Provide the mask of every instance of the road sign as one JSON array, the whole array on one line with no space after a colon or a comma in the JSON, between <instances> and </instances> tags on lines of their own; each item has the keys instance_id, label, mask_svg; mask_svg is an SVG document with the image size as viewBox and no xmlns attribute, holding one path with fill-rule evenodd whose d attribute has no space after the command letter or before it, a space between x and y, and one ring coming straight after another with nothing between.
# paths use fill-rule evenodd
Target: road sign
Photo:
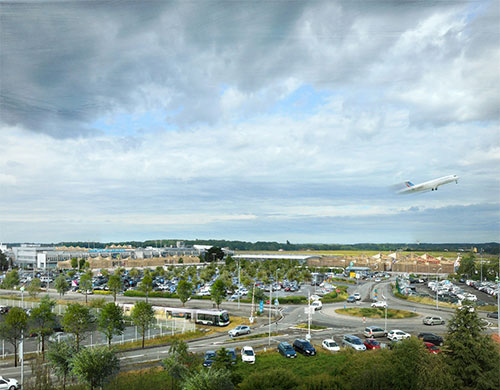
<instances>
[{"instance_id":1,"label":"road sign","mask_svg":"<svg viewBox=\"0 0 500 390\"><path fill-rule=\"evenodd\" d=\"M274 302L274 305L277 306L279 305L279 302L277 298L276 298Z\"/></svg>"},{"instance_id":2,"label":"road sign","mask_svg":"<svg viewBox=\"0 0 500 390\"><path fill-rule=\"evenodd\" d=\"M354 266L354 262L352 260L350 263L350 267L353 267Z\"/></svg>"},{"instance_id":3,"label":"road sign","mask_svg":"<svg viewBox=\"0 0 500 390\"><path fill-rule=\"evenodd\" d=\"M25 287L23 285L20 289L21 292L24 292L25 291Z\"/></svg>"}]
</instances>

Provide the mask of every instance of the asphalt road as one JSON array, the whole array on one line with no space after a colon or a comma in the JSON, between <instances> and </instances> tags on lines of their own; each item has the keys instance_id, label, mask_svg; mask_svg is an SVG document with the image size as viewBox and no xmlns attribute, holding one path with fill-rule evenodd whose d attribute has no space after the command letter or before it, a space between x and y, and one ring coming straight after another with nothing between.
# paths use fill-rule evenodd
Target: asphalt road
<instances>
[{"instance_id":1,"label":"asphalt road","mask_svg":"<svg viewBox=\"0 0 500 390\"><path fill-rule=\"evenodd\" d=\"M414 335L426 331L442 335L446 332L446 325L432 326L423 325L422 320L427 315L439 315L447 322L451 317L453 313L452 309L434 307L395 298L392 294L390 284L393 278L376 283L372 281L364 281L356 285L349 286L348 291L351 295L355 292L360 293L362 298L359 304L336 303L323 305L322 309L312 314L312 324L328 327L324 330L311 332L313 343L319 345L324 338L333 338L340 343L344 334L353 334L362 337L363 330L367 326L373 325L385 327L385 319L368 319L339 315L334 310L350 305L357 307L369 307L376 288L380 299L385 298L390 308L412 311L417 312L417 317L405 319L387 320L387 330L400 329ZM292 329L296 324L307 322L307 316L304 305L285 305L280 307L282 319L271 324L271 332L280 332L279 336L261 338L246 340L231 339L224 328L220 334L197 340L188 341L190 350L197 353L203 353L208 350L215 350L222 347L239 349L247 344L257 349L271 349L276 350L277 344L282 341L292 342L296 338L306 336L307 329ZM161 360L168 355L168 346L163 346L141 350L137 350L120 353L119 357L123 366L132 365L144 362ZM239 310L236 302L224 302L222 307L228 310L232 315L249 316L251 305L241 303ZM269 328L266 315L258 323L252 326L252 334L268 334ZM3 376L20 378L20 369L0 364L0 370ZM212 303L208 301L188 302L187 306L212 307ZM149 299L153 303L172 304L179 305L179 300ZM304 286L298 295L307 295L308 290L313 291L315 287L309 286ZM66 298L82 301L81 294L67 294ZM118 297L119 302L132 302L140 298ZM25 366L25 378L30 375L29 365ZM497 331L495 322L488 330ZM485 313L480 313L480 317L486 318ZM378 339L383 343L388 341L384 339Z\"/></svg>"}]
</instances>

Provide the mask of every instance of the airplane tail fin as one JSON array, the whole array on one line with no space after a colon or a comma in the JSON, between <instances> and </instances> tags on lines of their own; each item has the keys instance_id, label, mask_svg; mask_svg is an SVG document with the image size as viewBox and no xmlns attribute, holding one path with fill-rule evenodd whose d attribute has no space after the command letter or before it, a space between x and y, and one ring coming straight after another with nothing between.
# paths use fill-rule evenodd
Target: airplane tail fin
<instances>
[{"instance_id":1,"label":"airplane tail fin","mask_svg":"<svg viewBox=\"0 0 500 390\"><path fill-rule=\"evenodd\" d=\"M406 187L410 188L414 186L414 184L410 181L405 181L404 183Z\"/></svg>"}]
</instances>

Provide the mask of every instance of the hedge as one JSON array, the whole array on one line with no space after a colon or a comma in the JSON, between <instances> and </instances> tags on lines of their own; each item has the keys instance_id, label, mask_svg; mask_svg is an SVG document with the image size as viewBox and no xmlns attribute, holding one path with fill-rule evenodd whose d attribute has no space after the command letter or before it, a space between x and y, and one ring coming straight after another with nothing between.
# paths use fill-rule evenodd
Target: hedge
<instances>
[{"instance_id":1,"label":"hedge","mask_svg":"<svg viewBox=\"0 0 500 390\"><path fill-rule=\"evenodd\" d=\"M178 295L174 293L155 291L153 291L149 293L148 297L151 298L164 298L179 299ZM123 295L129 297L146 297L146 294L144 292L135 290L127 290L129 291L125 291ZM211 296L199 296L195 295L190 297L192 298L190 299L211 300Z\"/></svg>"}]
</instances>

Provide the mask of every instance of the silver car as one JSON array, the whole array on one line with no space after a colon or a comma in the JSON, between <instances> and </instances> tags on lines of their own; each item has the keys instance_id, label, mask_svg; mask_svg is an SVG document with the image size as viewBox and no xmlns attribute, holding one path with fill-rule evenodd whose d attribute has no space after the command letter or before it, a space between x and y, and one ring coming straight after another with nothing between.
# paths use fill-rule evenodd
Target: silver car
<instances>
[{"instance_id":1,"label":"silver car","mask_svg":"<svg viewBox=\"0 0 500 390\"><path fill-rule=\"evenodd\" d=\"M343 339L342 344L345 347L349 347L357 351L366 351L366 347L363 342L359 337L352 335L344 335Z\"/></svg>"},{"instance_id":2,"label":"silver car","mask_svg":"<svg viewBox=\"0 0 500 390\"><path fill-rule=\"evenodd\" d=\"M445 322L441 317L437 316L428 316L423 319L423 324L428 325L441 325L445 324Z\"/></svg>"},{"instance_id":3,"label":"silver car","mask_svg":"<svg viewBox=\"0 0 500 390\"><path fill-rule=\"evenodd\" d=\"M387 336L387 332L383 329L379 327L373 326L368 326L370 327L366 327L364 331L364 336L367 338L373 337L374 338L379 337L383 337Z\"/></svg>"}]
</instances>

